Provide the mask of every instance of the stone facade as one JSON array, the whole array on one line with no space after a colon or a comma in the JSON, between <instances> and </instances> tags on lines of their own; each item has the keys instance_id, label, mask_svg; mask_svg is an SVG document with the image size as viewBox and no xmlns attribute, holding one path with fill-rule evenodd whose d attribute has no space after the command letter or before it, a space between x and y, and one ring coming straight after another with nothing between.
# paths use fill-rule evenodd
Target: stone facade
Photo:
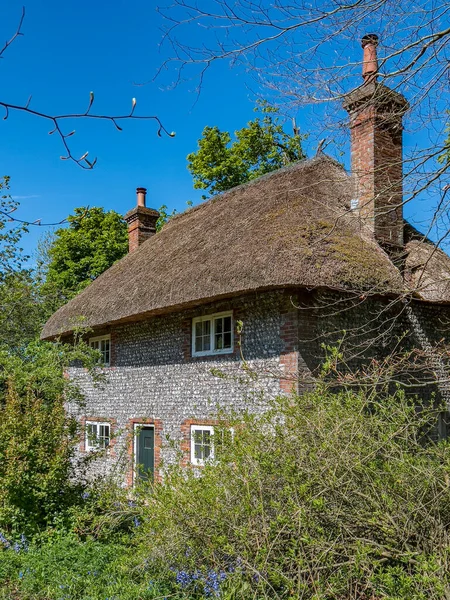
<instances>
[{"instance_id":1,"label":"stone facade","mask_svg":"<svg viewBox=\"0 0 450 600\"><path fill-rule=\"evenodd\" d=\"M82 420L111 422L114 442L104 456L91 465L92 474L104 474L118 470L119 476L129 484L132 478L133 423L147 423L155 426L155 469L157 473L162 463L178 460L179 442L185 441L183 449L187 452L184 428L188 418L197 423L208 424L216 416L218 409L261 411L268 399L280 393L286 369L283 357L287 354L290 366L288 376L292 379L292 331L287 337L282 327L288 320L289 296L279 291L227 300L182 312L118 326L110 331L112 356L110 367L103 369L104 382L95 384L84 368L72 367L68 375L80 385L85 398L85 408L72 408ZM235 333L234 351L230 354L202 357L191 357L190 352L192 318L218 312L232 309L235 326L238 320L243 322L242 336ZM241 368L244 358L255 379ZM84 452L84 440L80 444L80 452Z\"/></svg>"},{"instance_id":2,"label":"stone facade","mask_svg":"<svg viewBox=\"0 0 450 600\"><path fill-rule=\"evenodd\" d=\"M73 367L69 376L80 385L86 400L86 406L76 411L81 421L91 420L111 423L113 441L105 455L92 463L91 472L95 474L115 473L128 486L133 482L134 424L151 424L155 430L155 474L158 479L164 463L179 461L189 465L190 447L189 427L193 424L213 425L219 411L263 411L270 400L279 394L306 390L320 370L326 352L323 345L334 346L339 344L346 357L342 368L357 372L367 366L372 359L381 360L394 350L406 351L416 348L426 355L439 340L445 338L448 308L421 302L413 304L381 297L362 298L331 292L311 292L296 290L255 293L133 323L118 325L108 332L111 336L111 366L103 369L104 382L95 385L85 369ZM191 354L192 318L228 310L232 310L235 329L233 353L194 358ZM412 387L411 392L432 398L433 389L426 387ZM447 367L434 357L431 368L435 373L444 372ZM404 370L400 377L411 380L417 376ZM80 454L85 451L83 438L80 443ZM446 399L448 392L441 388L440 392ZM242 334L237 332L242 322Z\"/></svg>"}]
</instances>

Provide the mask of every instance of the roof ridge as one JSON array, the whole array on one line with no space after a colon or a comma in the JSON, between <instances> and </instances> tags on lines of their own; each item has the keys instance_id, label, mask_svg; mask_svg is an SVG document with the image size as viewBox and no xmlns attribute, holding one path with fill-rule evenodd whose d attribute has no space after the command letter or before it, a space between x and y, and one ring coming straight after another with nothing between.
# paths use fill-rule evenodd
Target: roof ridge
<instances>
[{"instance_id":1,"label":"roof ridge","mask_svg":"<svg viewBox=\"0 0 450 600\"><path fill-rule=\"evenodd\" d=\"M346 173L345 167L338 161L324 152L312 158L306 158L295 161L285 166L233 187L228 190L221 192L210 197L198 204L172 216L167 223L166 226L173 222L210 204L226 198L239 191L244 190L256 184L287 172L303 169L309 166L313 166L318 162L329 162L342 169L343 172Z\"/></svg>"}]
</instances>

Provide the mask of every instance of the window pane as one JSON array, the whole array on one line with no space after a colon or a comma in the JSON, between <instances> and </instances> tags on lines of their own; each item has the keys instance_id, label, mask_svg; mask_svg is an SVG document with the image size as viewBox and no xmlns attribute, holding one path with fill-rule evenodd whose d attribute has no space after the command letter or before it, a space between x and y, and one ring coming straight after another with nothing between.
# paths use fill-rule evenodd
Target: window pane
<instances>
[{"instance_id":1,"label":"window pane","mask_svg":"<svg viewBox=\"0 0 450 600\"><path fill-rule=\"evenodd\" d=\"M231 316L229 316L223 318L223 331L226 332L231 332Z\"/></svg>"},{"instance_id":2,"label":"window pane","mask_svg":"<svg viewBox=\"0 0 450 600\"><path fill-rule=\"evenodd\" d=\"M204 446L203 449L203 458L205 459L209 458L211 454L211 450L210 446Z\"/></svg>"},{"instance_id":3,"label":"window pane","mask_svg":"<svg viewBox=\"0 0 450 600\"><path fill-rule=\"evenodd\" d=\"M194 454L195 458L199 460L203 459L202 450L202 446L198 444L195 444Z\"/></svg>"},{"instance_id":4,"label":"window pane","mask_svg":"<svg viewBox=\"0 0 450 600\"><path fill-rule=\"evenodd\" d=\"M199 337L202 335L203 329L203 323L201 322L197 322L195 325L195 337Z\"/></svg>"},{"instance_id":5,"label":"window pane","mask_svg":"<svg viewBox=\"0 0 450 600\"><path fill-rule=\"evenodd\" d=\"M208 320L203 321L203 335L208 336L210 335L211 329L211 320L208 319Z\"/></svg>"},{"instance_id":6,"label":"window pane","mask_svg":"<svg viewBox=\"0 0 450 600\"><path fill-rule=\"evenodd\" d=\"M222 333L223 329L223 318L216 318L215 321L215 333L217 334Z\"/></svg>"},{"instance_id":7,"label":"window pane","mask_svg":"<svg viewBox=\"0 0 450 600\"><path fill-rule=\"evenodd\" d=\"M219 350L223 349L223 338L222 334L216 334L215 339L215 350Z\"/></svg>"},{"instance_id":8,"label":"window pane","mask_svg":"<svg viewBox=\"0 0 450 600\"><path fill-rule=\"evenodd\" d=\"M204 337L203 340L203 349L204 351L208 351L211 349L210 342L210 338L208 334L208 337Z\"/></svg>"},{"instance_id":9,"label":"window pane","mask_svg":"<svg viewBox=\"0 0 450 600\"><path fill-rule=\"evenodd\" d=\"M201 352L203 349L202 340L204 339L201 337L196 337L195 342L195 352Z\"/></svg>"},{"instance_id":10,"label":"window pane","mask_svg":"<svg viewBox=\"0 0 450 600\"><path fill-rule=\"evenodd\" d=\"M225 348L231 348L231 332L225 332L223 338L224 339L223 346Z\"/></svg>"}]
</instances>

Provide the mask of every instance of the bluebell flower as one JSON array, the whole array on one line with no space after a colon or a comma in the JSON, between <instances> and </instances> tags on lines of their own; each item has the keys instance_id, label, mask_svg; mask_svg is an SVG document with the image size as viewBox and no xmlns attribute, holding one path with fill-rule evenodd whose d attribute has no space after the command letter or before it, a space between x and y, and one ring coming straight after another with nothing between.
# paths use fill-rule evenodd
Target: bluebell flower
<instances>
[{"instance_id":1,"label":"bluebell flower","mask_svg":"<svg viewBox=\"0 0 450 600\"><path fill-rule=\"evenodd\" d=\"M82 494L82 498L85 500L87 500L90 496L89 492L85 491Z\"/></svg>"},{"instance_id":2,"label":"bluebell flower","mask_svg":"<svg viewBox=\"0 0 450 600\"><path fill-rule=\"evenodd\" d=\"M205 578L204 592L207 597L212 597L210 596L219 597L220 595L220 578L218 574L214 570L210 570L207 575L206 580Z\"/></svg>"},{"instance_id":3,"label":"bluebell flower","mask_svg":"<svg viewBox=\"0 0 450 600\"><path fill-rule=\"evenodd\" d=\"M24 575L25 574L21 571L20 570L18 577L19 575L19 579L22 579Z\"/></svg>"},{"instance_id":4,"label":"bluebell flower","mask_svg":"<svg viewBox=\"0 0 450 600\"><path fill-rule=\"evenodd\" d=\"M27 551L28 549L28 541L25 535L25 534L22 533L20 537L21 541L21 546L24 551Z\"/></svg>"},{"instance_id":5,"label":"bluebell flower","mask_svg":"<svg viewBox=\"0 0 450 600\"><path fill-rule=\"evenodd\" d=\"M20 553L21 549L22 549L20 544L17 542L15 542L13 548L16 553Z\"/></svg>"},{"instance_id":6,"label":"bluebell flower","mask_svg":"<svg viewBox=\"0 0 450 600\"><path fill-rule=\"evenodd\" d=\"M135 527L139 527L141 523L136 515L133 520L134 524Z\"/></svg>"},{"instance_id":7,"label":"bluebell flower","mask_svg":"<svg viewBox=\"0 0 450 600\"><path fill-rule=\"evenodd\" d=\"M176 582L183 587L187 587L192 581L192 577L191 576L188 572L184 571L178 571L176 575Z\"/></svg>"}]
</instances>

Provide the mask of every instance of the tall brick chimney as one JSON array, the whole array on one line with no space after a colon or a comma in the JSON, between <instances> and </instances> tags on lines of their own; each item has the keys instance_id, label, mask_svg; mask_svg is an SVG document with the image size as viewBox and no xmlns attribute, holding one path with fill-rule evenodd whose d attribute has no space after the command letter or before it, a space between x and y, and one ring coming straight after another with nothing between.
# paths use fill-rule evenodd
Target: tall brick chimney
<instances>
[{"instance_id":1,"label":"tall brick chimney","mask_svg":"<svg viewBox=\"0 0 450 600\"><path fill-rule=\"evenodd\" d=\"M374 34L367 34L360 40L363 48L363 84L348 94L344 102L344 107L350 115L351 143L351 168L356 180L356 192L361 219L369 226L378 242L387 250L395 251L403 247L403 213L402 206L403 196L402 181L403 177L402 162L402 118L409 105L403 96L377 81L378 67L377 50L378 36Z\"/></svg>"},{"instance_id":2,"label":"tall brick chimney","mask_svg":"<svg viewBox=\"0 0 450 600\"><path fill-rule=\"evenodd\" d=\"M156 233L156 223L159 217L159 211L146 207L146 188L139 187L136 191L137 193L137 206L125 214L124 218L128 225L129 253L138 248L143 242Z\"/></svg>"}]
</instances>

